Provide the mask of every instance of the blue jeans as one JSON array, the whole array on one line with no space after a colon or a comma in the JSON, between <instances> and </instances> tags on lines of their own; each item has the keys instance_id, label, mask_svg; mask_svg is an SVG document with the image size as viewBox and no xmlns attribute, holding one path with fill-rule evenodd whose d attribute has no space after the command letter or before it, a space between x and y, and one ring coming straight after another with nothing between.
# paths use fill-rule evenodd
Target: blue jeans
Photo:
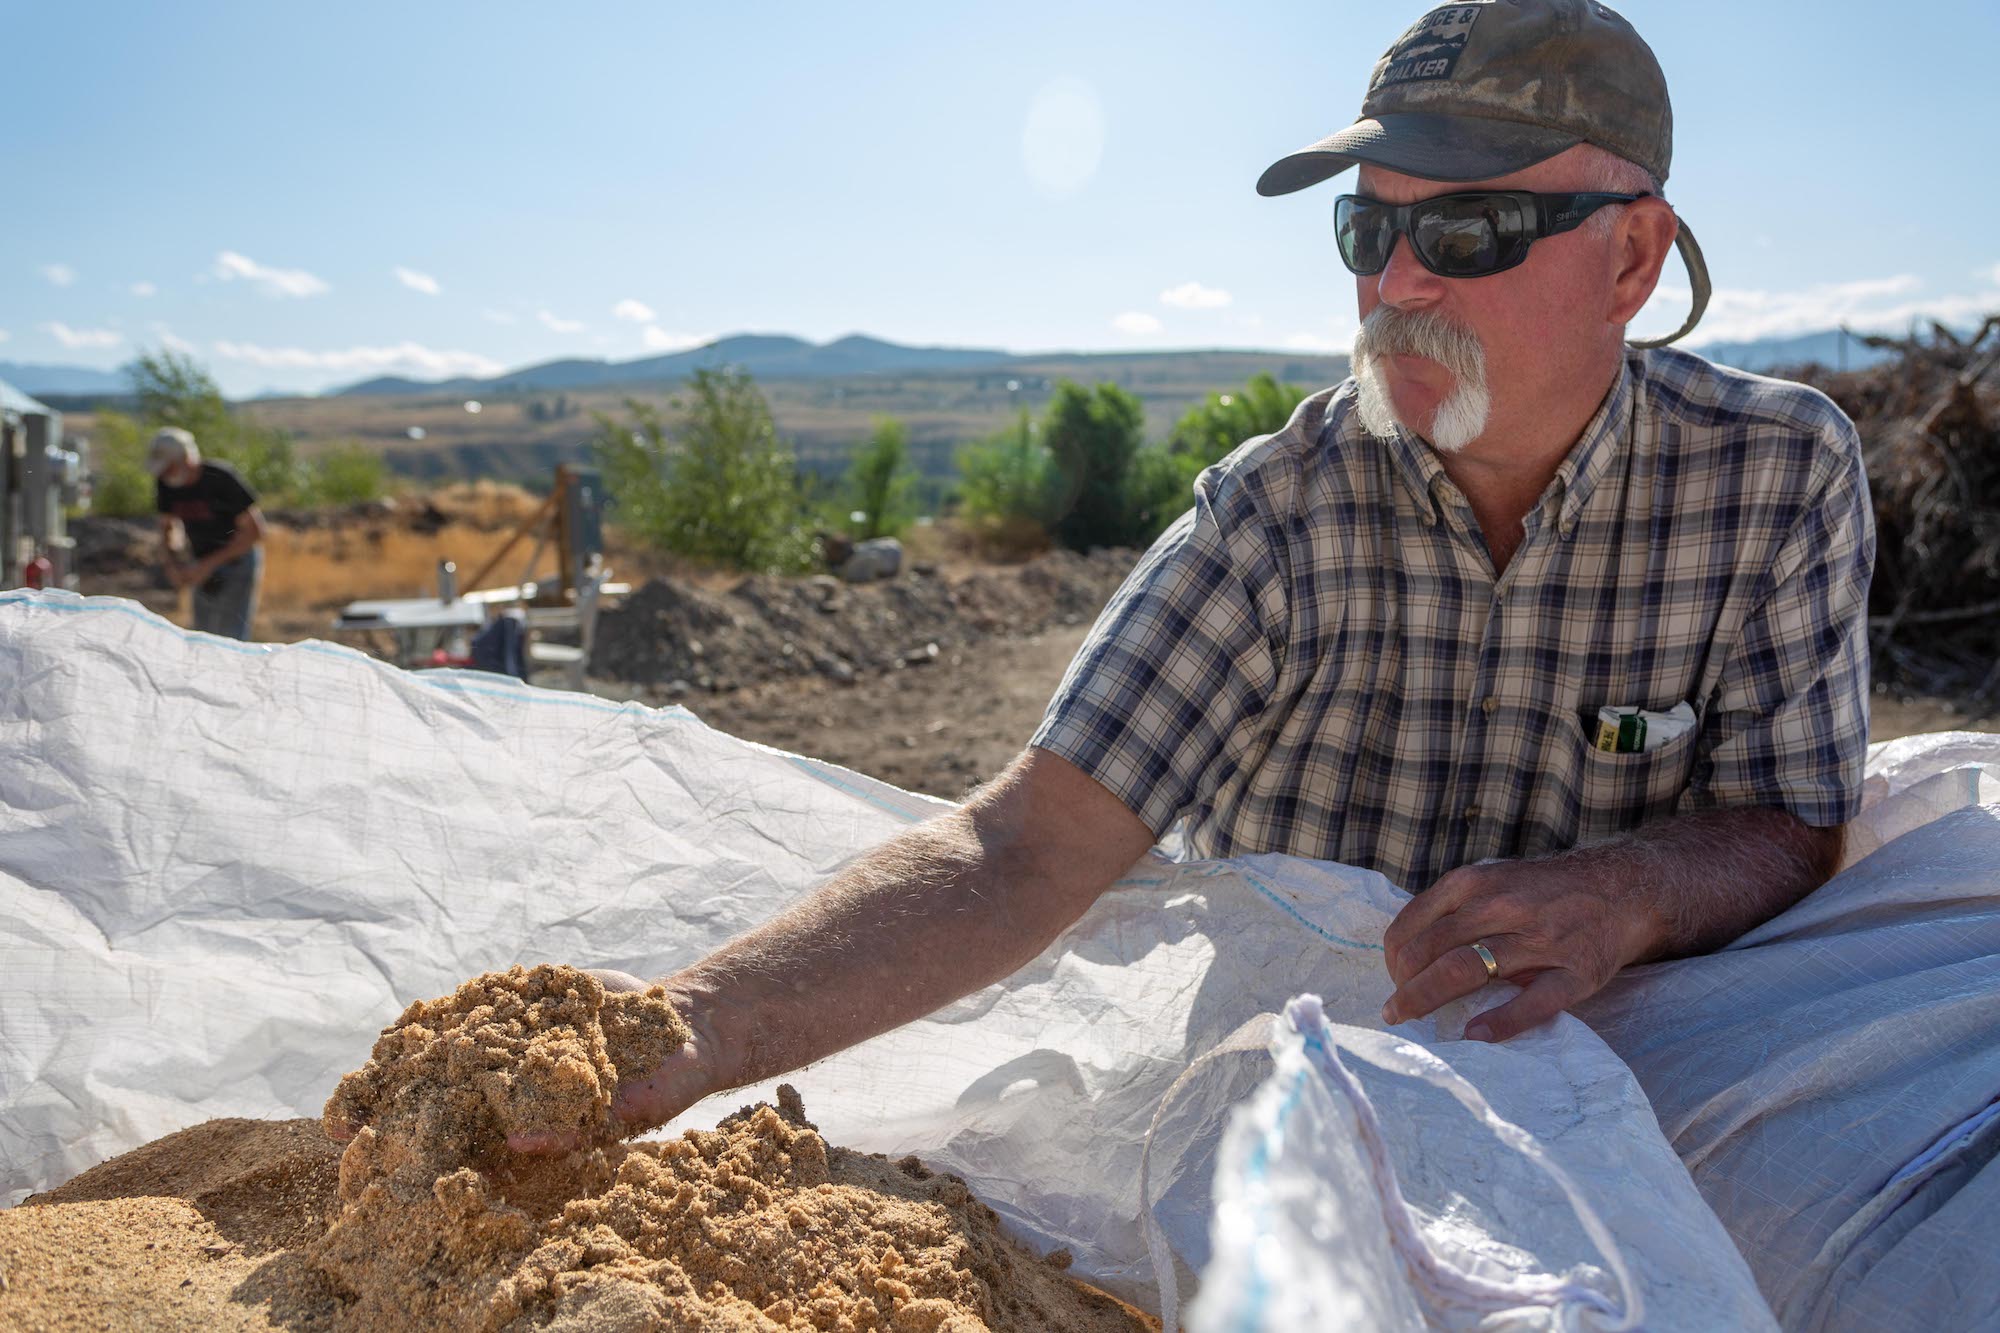
<instances>
[{"instance_id":1,"label":"blue jeans","mask_svg":"<svg viewBox=\"0 0 2000 1333\"><path fill-rule=\"evenodd\" d=\"M193 592L193 620L195 630L240 640L249 640L256 607L263 560L261 548L253 547L250 552L220 567Z\"/></svg>"}]
</instances>

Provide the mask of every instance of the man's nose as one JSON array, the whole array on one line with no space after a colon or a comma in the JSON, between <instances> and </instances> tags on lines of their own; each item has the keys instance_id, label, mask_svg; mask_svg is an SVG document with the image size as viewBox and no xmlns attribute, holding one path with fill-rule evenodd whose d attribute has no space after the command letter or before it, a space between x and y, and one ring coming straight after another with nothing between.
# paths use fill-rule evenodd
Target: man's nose
<instances>
[{"instance_id":1,"label":"man's nose","mask_svg":"<svg viewBox=\"0 0 2000 1333\"><path fill-rule=\"evenodd\" d=\"M1403 309L1428 307L1442 300L1445 293L1444 281L1424 267L1414 253L1407 236L1398 235L1394 239L1386 265L1377 278L1379 301Z\"/></svg>"}]
</instances>

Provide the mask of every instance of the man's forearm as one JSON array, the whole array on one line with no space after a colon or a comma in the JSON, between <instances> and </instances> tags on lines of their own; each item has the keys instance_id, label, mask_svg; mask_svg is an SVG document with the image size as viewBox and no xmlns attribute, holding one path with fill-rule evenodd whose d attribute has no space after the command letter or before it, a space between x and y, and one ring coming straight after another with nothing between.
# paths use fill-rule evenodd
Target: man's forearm
<instances>
[{"instance_id":1,"label":"man's forearm","mask_svg":"<svg viewBox=\"0 0 2000 1333\"><path fill-rule=\"evenodd\" d=\"M1648 825L1624 835L1543 858L1600 874L1638 912L1649 918L1653 945L1633 961L1650 961L1712 952L1799 901L1833 874L1840 856L1841 830L1809 827L1787 812L1773 808L1747 807L1690 814Z\"/></svg>"},{"instance_id":2,"label":"man's forearm","mask_svg":"<svg viewBox=\"0 0 2000 1333\"><path fill-rule=\"evenodd\" d=\"M728 1055L716 1073L719 1088L745 1085L796 1068L917 1018L1008 975L1033 958L1080 916L1120 867L1051 867L1020 837L1020 812L1006 802L976 803L906 832L862 859L775 919L664 981L710 1027L716 1050Z\"/></svg>"},{"instance_id":3,"label":"man's forearm","mask_svg":"<svg viewBox=\"0 0 2000 1333\"><path fill-rule=\"evenodd\" d=\"M228 543L206 557L201 563L206 565L209 572L219 569L246 554L256 546L261 535L257 530L239 527L232 534Z\"/></svg>"}]
</instances>

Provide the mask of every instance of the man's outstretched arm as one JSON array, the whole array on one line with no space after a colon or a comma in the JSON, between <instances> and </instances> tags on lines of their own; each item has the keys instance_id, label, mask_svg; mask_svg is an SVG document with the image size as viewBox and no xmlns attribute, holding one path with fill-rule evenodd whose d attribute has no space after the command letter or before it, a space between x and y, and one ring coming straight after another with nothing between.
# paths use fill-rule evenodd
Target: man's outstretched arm
<instances>
[{"instance_id":1,"label":"man's outstretched arm","mask_svg":"<svg viewBox=\"0 0 2000 1333\"><path fill-rule=\"evenodd\" d=\"M1474 1020L1467 1037L1503 1041L1583 1001L1626 965L1713 951L1797 902L1831 876L1841 856L1841 828L1811 828L1781 809L1754 807L1702 812L1661 821L1612 840L1529 860L1495 861L1455 869L1405 906L1384 936L1388 967L1396 988L1383 1012L1389 1023L1420 1017L1487 984L1487 964L1471 945L1484 944L1504 977L1524 986L1523 994Z\"/></svg>"},{"instance_id":2,"label":"man's outstretched arm","mask_svg":"<svg viewBox=\"0 0 2000 1333\"><path fill-rule=\"evenodd\" d=\"M1031 748L960 808L909 830L871 852L777 917L661 982L694 1031L694 1039L650 1078L621 1087L615 1110L631 1132L661 1123L704 1096L793 1070L932 1012L1015 971L1039 954L1148 849L1154 840L1146 825L1096 781L1059 756ZM553 1146L521 1140L516 1148Z\"/></svg>"}]
</instances>

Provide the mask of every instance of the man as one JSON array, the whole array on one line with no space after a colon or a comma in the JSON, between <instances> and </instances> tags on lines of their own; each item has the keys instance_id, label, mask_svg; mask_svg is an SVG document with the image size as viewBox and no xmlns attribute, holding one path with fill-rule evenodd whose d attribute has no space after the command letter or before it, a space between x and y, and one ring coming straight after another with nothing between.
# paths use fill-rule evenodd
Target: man
<instances>
[{"instance_id":1,"label":"man","mask_svg":"<svg viewBox=\"0 0 2000 1333\"><path fill-rule=\"evenodd\" d=\"M168 577L177 588L193 587L194 629L240 640L250 640L262 567L263 520L253 492L232 467L203 459L193 435L183 429L171 427L158 431L149 446L148 469L156 479L156 509L159 515L162 559Z\"/></svg>"},{"instance_id":2,"label":"man","mask_svg":"<svg viewBox=\"0 0 2000 1333\"><path fill-rule=\"evenodd\" d=\"M1658 63L1623 18L1584 0L1449 5L1422 18L1377 65L1359 122L1267 171L1259 190L1281 194L1360 166L1356 190L1334 213L1363 318L1349 382L1309 398L1282 432L1248 443L1197 482L1195 506L1149 552L1091 632L1027 750L961 808L896 837L777 918L664 981L695 1037L648 1079L621 1088L616 1109L633 1129L661 1122L706 1094L775 1076L915 1018L1007 975L1045 948L1176 822L1199 856L1281 852L1372 866L1417 894L1389 929L1386 1022L1414 1019L1500 976L1524 989L1467 1029L1473 1039L1504 1040L1584 1000L1626 964L1711 951L1810 893L1837 865L1841 825L1857 811L1866 729L1865 605L1875 540L1854 427L1820 394L1622 340L1678 242L1694 278L1696 319L1708 290L1698 251L1661 194L1671 155L1670 108ZM1596 746L1602 708L1648 714L1661 744Z\"/></svg>"}]
</instances>

